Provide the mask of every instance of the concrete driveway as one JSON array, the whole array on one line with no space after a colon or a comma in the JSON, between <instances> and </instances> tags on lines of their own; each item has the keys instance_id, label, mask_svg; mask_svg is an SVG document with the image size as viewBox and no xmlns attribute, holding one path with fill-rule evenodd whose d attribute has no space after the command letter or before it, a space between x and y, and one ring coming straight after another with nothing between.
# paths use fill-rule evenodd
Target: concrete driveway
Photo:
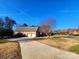
<instances>
[{"instance_id":1,"label":"concrete driveway","mask_svg":"<svg viewBox=\"0 0 79 59\"><path fill-rule=\"evenodd\" d=\"M51 47L47 45L40 43L36 41L27 41L29 42L24 41L20 41L21 51L22 55L22 59L79 59L79 55L78 55L68 52L57 49L53 47Z\"/></svg>"}]
</instances>

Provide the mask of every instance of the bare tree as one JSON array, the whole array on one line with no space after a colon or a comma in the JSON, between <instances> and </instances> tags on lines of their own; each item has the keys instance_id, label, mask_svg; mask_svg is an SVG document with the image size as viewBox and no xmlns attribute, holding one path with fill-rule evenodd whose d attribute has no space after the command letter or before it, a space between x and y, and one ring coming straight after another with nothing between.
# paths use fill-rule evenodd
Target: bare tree
<instances>
[{"instance_id":1,"label":"bare tree","mask_svg":"<svg viewBox=\"0 0 79 59\"><path fill-rule=\"evenodd\" d=\"M50 36L50 35L52 31L51 27L48 25L43 25L39 27L39 28L40 33L47 35L45 36Z\"/></svg>"},{"instance_id":2,"label":"bare tree","mask_svg":"<svg viewBox=\"0 0 79 59\"><path fill-rule=\"evenodd\" d=\"M50 18L46 20L42 20L41 24L42 24L39 28L40 33L43 33L49 37L52 33L52 27L54 27L55 23L55 19L54 18Z\"/></svg>"}]
</instances>

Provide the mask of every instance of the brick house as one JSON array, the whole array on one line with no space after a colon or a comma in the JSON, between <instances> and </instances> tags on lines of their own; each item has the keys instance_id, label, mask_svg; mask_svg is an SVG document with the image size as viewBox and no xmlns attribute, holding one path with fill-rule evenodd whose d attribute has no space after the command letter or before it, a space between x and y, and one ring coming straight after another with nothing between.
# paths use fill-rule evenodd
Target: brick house
<instances>
[{"instance_id":1,"label":"brick house","mask_svg":"<svg viewBox=\"0 0 79 59\"><path fill-rule=\"evenodd\" d=\"M79 29L73 29L69 31L69 34L79 34Z\"/></svg>"}]
</instances>

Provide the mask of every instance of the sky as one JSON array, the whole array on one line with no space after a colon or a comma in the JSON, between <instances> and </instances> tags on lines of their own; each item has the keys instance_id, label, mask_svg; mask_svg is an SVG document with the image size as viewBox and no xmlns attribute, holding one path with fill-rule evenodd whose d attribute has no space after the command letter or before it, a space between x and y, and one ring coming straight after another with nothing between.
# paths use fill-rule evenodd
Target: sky
<instances>
[{"instance_id":1,"label":"sky","mask_svg":"<svg viewBox=\"0 0 79 59\"><path fill-rule=\"evenodd\" d=\"M45 19L52 18L56 19L56 25L55 29L64 29L75 28L79 28L79 0L0 0L0 17L5 17L7 16L15 20L16 20L17 23L20 24L26 23L31 26L32 25L40 25L42 20Z\"/></svg>"}]
</instances>

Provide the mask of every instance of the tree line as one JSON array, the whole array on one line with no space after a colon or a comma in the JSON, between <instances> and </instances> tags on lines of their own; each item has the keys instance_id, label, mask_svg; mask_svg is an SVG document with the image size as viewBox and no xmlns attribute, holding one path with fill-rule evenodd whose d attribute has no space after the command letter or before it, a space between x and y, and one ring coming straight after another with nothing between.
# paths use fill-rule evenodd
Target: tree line
<instances>
[{"instance_id":1,"label":"tree line","mask_svg":"<svg viewBox=\"0 0 79 59\"><path fill-rule=\"evenodd\" d=\"M8 17L3 17L5 18L0 18L0 36L1 38L6 37L12 37L14 35L13 26L16 25L16 21ZM40 32L40 36L47 35L45 36L50 36L52 33L52 25L54 29L55 19L51 18L47 19L45 19L41 21L40 26L38 26L38 31ZM25 23L21 25L18 26L24 27L28 27L29 25ZM17 35L18 37L18 35L21 36L26 36L21 34L23 33L21 33ZM33 26L29 26L32 27L37 27L35 25L31 25Z\"/></svg>"},{"instance_id":2,"label":"tree line","mask_svg":"<svg viewBox=\"0 0 79 59\"><path fill-rule=\"evenodd\" d=\"M14 34L13 27L16 23L16 21L8 17L3 17L5 18L0 18L0 38L7 37L5 36L10 37Z\"/></svg>"}]
</instances>

